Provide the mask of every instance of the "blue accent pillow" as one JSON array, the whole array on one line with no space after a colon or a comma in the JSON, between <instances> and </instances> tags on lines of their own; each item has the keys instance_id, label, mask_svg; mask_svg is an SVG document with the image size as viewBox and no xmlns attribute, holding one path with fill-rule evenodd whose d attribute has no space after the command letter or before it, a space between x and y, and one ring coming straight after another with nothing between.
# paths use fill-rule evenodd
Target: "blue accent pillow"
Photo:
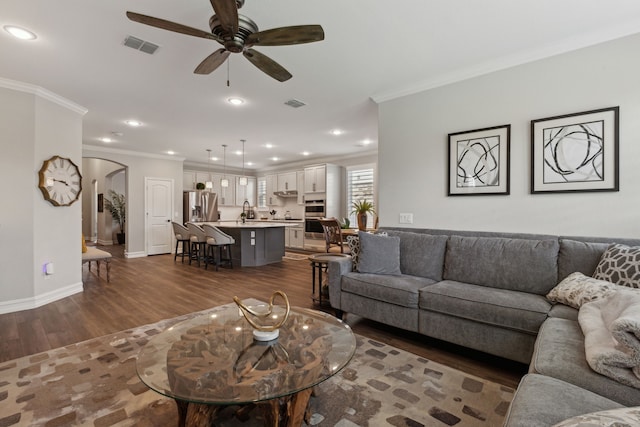
<instances>
[{"instance_id":1,"label":"blue accent pillow","mask_svg":"<svg viewBox=\"0 0 640 427\"><path fill-rule=\"evenodd\" d=\"M358 272L388 275L398 275L402 274L400 268L400 237L394 236L378 235L360 231L358 234L360 242L360 252L358 258Z\"/></svg>"}]
</instances>

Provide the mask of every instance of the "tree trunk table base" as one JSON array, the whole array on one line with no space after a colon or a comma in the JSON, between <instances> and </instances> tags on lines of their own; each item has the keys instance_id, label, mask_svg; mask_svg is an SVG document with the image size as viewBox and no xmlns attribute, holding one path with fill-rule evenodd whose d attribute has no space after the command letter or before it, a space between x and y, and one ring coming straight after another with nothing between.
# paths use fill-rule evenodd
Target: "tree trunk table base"
<instances>
[{"instance_id":1,"label":"tree trunk table base","mask_svg":"<svg viewBox=\"0 0 640 427\"><path fill-rule=\"evenodd\" d=\"M309 422L309 401L314 389L310 388L291 395L254 404L241 405L235 414L237 418L246 420L252 410L258 409L264 417L264 427L300 427L303 421ZM188 402L176 399L179 417L178 427L208 427L213 426L217 416L225 406Z\"/></svg>"}]
</instances>

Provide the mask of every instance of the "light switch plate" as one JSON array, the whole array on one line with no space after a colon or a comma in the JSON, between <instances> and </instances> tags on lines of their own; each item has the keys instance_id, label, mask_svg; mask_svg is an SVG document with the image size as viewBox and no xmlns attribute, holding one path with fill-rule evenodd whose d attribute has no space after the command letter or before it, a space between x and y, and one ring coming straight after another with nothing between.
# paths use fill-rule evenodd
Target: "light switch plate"
<instances>
[{"instance_id":1,"label":"light switch plate","mask_svg":"<svg viewBox=\"0 0 640 427\"><path fill-rule=\"evenodd\" d=\"M413 222L413 214L411 213L400 213L399 216L399 223L404 224L412 224Z\"/></svg>"}]
</instances>

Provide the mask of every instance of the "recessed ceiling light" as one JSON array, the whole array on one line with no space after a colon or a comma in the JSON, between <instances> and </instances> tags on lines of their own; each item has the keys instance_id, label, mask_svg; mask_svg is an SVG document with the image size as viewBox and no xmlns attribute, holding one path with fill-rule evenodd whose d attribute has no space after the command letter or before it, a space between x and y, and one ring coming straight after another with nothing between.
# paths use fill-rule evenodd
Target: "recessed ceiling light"
<instances>
[{"instance_id":1,"label":"recessed ceiling light","mask_svg":"<svg viewBox=\"0 0 640 427\"><path fill-rule=\"evenodd\" d=\"M281 160L277 157L273 157L272 160L274 161L278 161Z\"/></svg>"},{"instance_id":2,"label":"recessed ceiling light","mask_svg":"<svg viewBox=\"0 0 640 427\"><path fill-rule=\"evenodd\" d=\"M101 141L106 143L110 143L114 141L110 138L106 137L100 139L102 140Z\"/></svg>"},{"instance_id":3,"label":"recessed ceiling light","mask_svg":"<svg viewBox=\"0 0 640 427\"><path fill-rule=\"evenodd\" d=\"M247 166L252 166L255 164L252 162L247 162Z\"/></svg>"},{"instance_id":4,"label":"recessed ceiling light","mask_svg":"<svg viewBox=\"0 0 640 427\"><path fill-rule=\"evenodd\" d=\"M273 148L273 145L271 143L267 143L266 145L265 143L265 147L269 149Z\"/></svg>"},{"instance_id":5,"label":"recessed ceiling light","mask_svg":"<svg viewBox=\"0 0 640 427\"><path fill-rule=\"evenodd\" d=\"M366 146L367 145L371 144L373 142L370 139L366 139L362 141L362 144Z\"/></svg>"},{"instance_id":6,"label":"recessed ceiling light","mask_svg":"<svg viewBox=\"0 0 640 427\"><path fill-rule=\"evenodd\" d=\"M215 157L211 157L211 160L214 161L219 161L219 158L214 156Z\"/></svg>"},{"instance_id":7,"label":"recessed ceiling light","mask_svg":"<svg viewBox=\"0 0 640 427\"><path fill-rule=\"evenodd\" d=\"M136 120L127 120L124 122L130 126L134 127L138 127L142 125L142 123Z\"/></svg>"},{"instance_id":8,"label":"recessed ceiling light","mask_svg":"<svg viewBox=\"0 0 640 427\"><path fill-rule=\"evenodd\" d=\"M306 151L302 152L302 155L305 156L309 156L310 154L310 152Z\"/></svg>"},{"instance_id":9,"label":"recessed ceiling light","mask_svg":"<svg viewBox=\"0 0 640 427\"><path fill-rule=\"evenodd\" d=\"M243 99L236 97L230 97L232 98L228 98L228 102L232 104L233 105L241 105L245 102Z\"/></svg>"},{"instance_id":10,"label":"recessed ceiling light","mask_svg":"<svg viewBox=\"0 0 640 427\"><path fill-rule=\"evenodd\" d=\"M335 129L331 131L331 134L335 136L339 136L339 135L343 134L343 131L339 129Z\"/></svg>"},{"instance_id":11,"label":"recessed ceiling light","mask_svg":"<svg viewBox=\"0 0 640 427\"><path fill-rule=\"evenodd\" d=\"M4 26L4 28L8 33L17 38L23 40L33 40L37 38L36 34L30 31L20 27L9 25Z\"/></svg>"},{"instance_id":12,"label":"recessed ceiling light","mask_svg":"<svg viewBox=\"0 0 640 427\"><path fill-rule=\"evenodd\" d=\"M175 152L170 150L166 152L168 153L166 154L170 155L174 155L175 153Z\"/></svg>"}]
</instances>

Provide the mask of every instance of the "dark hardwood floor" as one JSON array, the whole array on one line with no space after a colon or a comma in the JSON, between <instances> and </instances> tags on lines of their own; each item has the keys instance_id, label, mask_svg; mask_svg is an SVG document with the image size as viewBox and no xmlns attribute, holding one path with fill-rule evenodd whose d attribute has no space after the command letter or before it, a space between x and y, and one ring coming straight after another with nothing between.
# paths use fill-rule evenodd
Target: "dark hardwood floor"
<instances>
[{"instance_id":1,"label":"dark hardwood floor","mask_svg":"<svg viewBox=\"0 0 640 427\"><path fill-rule=\"evenodd\" d=\"M113 254L110 283L107 283L104 267L99 278L94 267L89 272L87 264L83 268L84 292L63 299L32 310L0 315L0 362L5 361L157 321L231 302L236 295L241 298L252 297L267 300L275 289L286 293L292 305L314 308L311 298L311 268L307 260L288 260L262 267L240 268L214 270L173 260L173 255L162 255L131 259L124 258L122 246L101 247ZM457 369L511 387L516 387L526 369L524 365L384 325L348 314L346 321L356 333L394 346Z\"/></svg>"}]
</instances>

